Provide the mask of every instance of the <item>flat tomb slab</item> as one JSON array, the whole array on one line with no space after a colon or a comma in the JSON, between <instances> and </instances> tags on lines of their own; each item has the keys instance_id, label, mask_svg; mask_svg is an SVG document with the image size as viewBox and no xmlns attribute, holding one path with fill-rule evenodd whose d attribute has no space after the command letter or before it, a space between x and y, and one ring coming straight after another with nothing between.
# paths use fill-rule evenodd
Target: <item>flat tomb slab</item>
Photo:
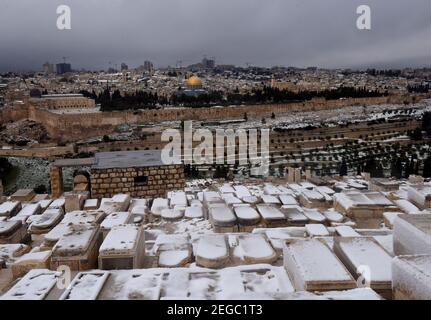
<instances>
[{"instance_id":1,"label":"flat tomb slab","mask_svg":"<svg viewBox=\"0 0 431 320\"><path fill-rule=\"evenodd\" d=\"M284 255L284 265L293 282L296 290L317 291L346 290L356 288L356 283L345 267L329 248L324 243L317 239L293 239L285 242L283 253Z\"/></svg>"},{"instance_id":2,"label":"flat tomb slab","mask_svg":"<svg viewBox=\"0 0 431 320\"><path fill-rule=\"evenodd\" d=\"M0 300L43 300L49 293L57 283L58 279L61 275L61 272L52 271L44 269L35 269L29 271L21 280L0 298Z\"/></svg>"},{"instance_id":3,"label":"flat tomb slab","mask_svg":"<svg viewBox=\"0 0 431 320\"><path fill-rule=\"evenodd\" d=\"M373 238L367 237L354 237L348 238L336 237L334 241L334 251L338 257L356 279L362 274L365 278L369 277L370 285L373 290L391 290L392 284L392 277L391 268L392 258ZM366 270L363 268L369 268Z\"/></svg>"},{"instance_id":4,"label":"flat tomb slab","mask_svg":"<svg viewBox=\"0 0 431 320\"><path fill-rule=\"evenodd\" d=\"M109 272L105 271L92 271L88 272L81 272L77 274L59 300L96 300L104 285L109 276Z\"/></svg>"}]
</instances>

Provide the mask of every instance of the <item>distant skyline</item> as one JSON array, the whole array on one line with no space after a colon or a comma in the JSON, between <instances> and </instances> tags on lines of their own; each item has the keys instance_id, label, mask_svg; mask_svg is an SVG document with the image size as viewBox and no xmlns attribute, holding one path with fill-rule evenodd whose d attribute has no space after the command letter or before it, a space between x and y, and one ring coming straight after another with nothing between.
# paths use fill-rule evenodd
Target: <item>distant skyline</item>
<instances>
[{"instance_id":1,"label":"distant skyline","mask_svg":"<svg viewBox=\"0 0 431 320\"><path fill-rule=\"evenodd\" d=\"M174 66L179 59L186 65L198 62L206 55L215 57L218 64L251 65L269 67L277 65L298 67L345 68L361 69L370 67L383 68L431 67L431 1L427 0L215 0L90 0L83 1L69 0L2 0L0 15L0 72L11 71L40 70L46 61L55 64L63 61L62 57L66 57L74 69L101 70L124 62L133 68L143 64L145 60L150 60L158 67ZM361 31L356 28L356 8L363 3L372 7L372 31ZM56 7L62 4L70 5L72 12L72 30L61 31L56 28Z\"/></svg>"}]
</instances>

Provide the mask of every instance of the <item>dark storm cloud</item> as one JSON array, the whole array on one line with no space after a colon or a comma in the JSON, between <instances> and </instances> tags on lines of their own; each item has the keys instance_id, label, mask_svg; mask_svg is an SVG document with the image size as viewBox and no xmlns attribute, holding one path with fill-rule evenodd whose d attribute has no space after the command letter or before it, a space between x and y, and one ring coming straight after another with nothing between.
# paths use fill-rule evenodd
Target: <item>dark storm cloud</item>
<instances>
[{"instance_id":1,"label":"dark storm cloud","mask_svg":"<svg viewBox=\"0 0 431 320\"><path fill-rule=\"evenodd\" d=\"M246 62L264 66L281 65L290 66L355 67L376 66L387 67L431 65L431 1L425 0L103 0L0 0L0 70L39 69L44 61L59 62L64 55L77 68L106 68L111 60L113 65L125 62L132 66L141 65L147 58L160 66L175 65L177 60L183 60L186 65L198 61L205 54L216 57L219 63L231 63L244 66ZM372 7L372 31L360 31L356 29L356 6L366 3ZM59 31L56 27L56 7L61 4L68 4L72 10L72 31Z\"/></svg>"}]
</instances>

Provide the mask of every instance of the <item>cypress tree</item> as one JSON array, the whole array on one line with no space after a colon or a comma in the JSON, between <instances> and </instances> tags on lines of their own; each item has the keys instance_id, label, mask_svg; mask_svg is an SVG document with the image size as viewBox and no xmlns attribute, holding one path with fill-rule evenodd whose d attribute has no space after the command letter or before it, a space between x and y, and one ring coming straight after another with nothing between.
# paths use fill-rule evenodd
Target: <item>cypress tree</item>
<instances>
[{"instance_id":1,"label":"cypress tree","mask_svg":"<svg viewBox=\"0 0 431 320\"><path fill-rule=\"evenodd\" d=\"M341 176L347 176L348 174L348 169L347 164L344 158L343 157L342 165L341 163L339 174Z\"/></svg>"}]
</instances>

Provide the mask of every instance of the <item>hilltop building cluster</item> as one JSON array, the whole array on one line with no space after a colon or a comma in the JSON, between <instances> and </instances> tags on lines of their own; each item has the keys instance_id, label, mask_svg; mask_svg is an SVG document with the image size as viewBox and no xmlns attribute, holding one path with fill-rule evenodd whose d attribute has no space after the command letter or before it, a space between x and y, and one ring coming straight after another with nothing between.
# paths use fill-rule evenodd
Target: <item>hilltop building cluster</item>
<instances>
[{"instance_id":1,"label":"hilltop building cluster","mask_svg":"<svg viewBox=\"0 0 431 320\"><path fill-rule=\"evenodd\" d=\"M217 65L212 57L184 68L180 60L175 67L157 68L149 60L136 69L125 63L111 65L107 71L75 71L65 58L61 65L44 64L43 71L24 74L7 73L0 78L0 156L6 170L0 171L5 187L0 187L0 299L4 300L189 299L325 299L431 299L431 110L429 89L431 78L430 69L378 70L337 70ZM269 177L252 175L251 164L227 163L229 158L244 159L244 144L237 138L231 147L213 145L212 152L222 158L221 163L185 164L183 153L169 165L162 161L161 153L167 142L161 138L166 129L176 129L182 141L187 139L184 128L192 120L193 127L211 134L220 129L242 132L252 129L269 131ZM71 283L66 286L57 286L65 268L71 270ZM35 186L22 187L14 175L23 175L25 180L40 179ZM43 159L43 165L35 166L29 160ZM187 141L193 149L203 142ZM265 143L257 138L257 150Z\"/></svg>"}]
</instances>

